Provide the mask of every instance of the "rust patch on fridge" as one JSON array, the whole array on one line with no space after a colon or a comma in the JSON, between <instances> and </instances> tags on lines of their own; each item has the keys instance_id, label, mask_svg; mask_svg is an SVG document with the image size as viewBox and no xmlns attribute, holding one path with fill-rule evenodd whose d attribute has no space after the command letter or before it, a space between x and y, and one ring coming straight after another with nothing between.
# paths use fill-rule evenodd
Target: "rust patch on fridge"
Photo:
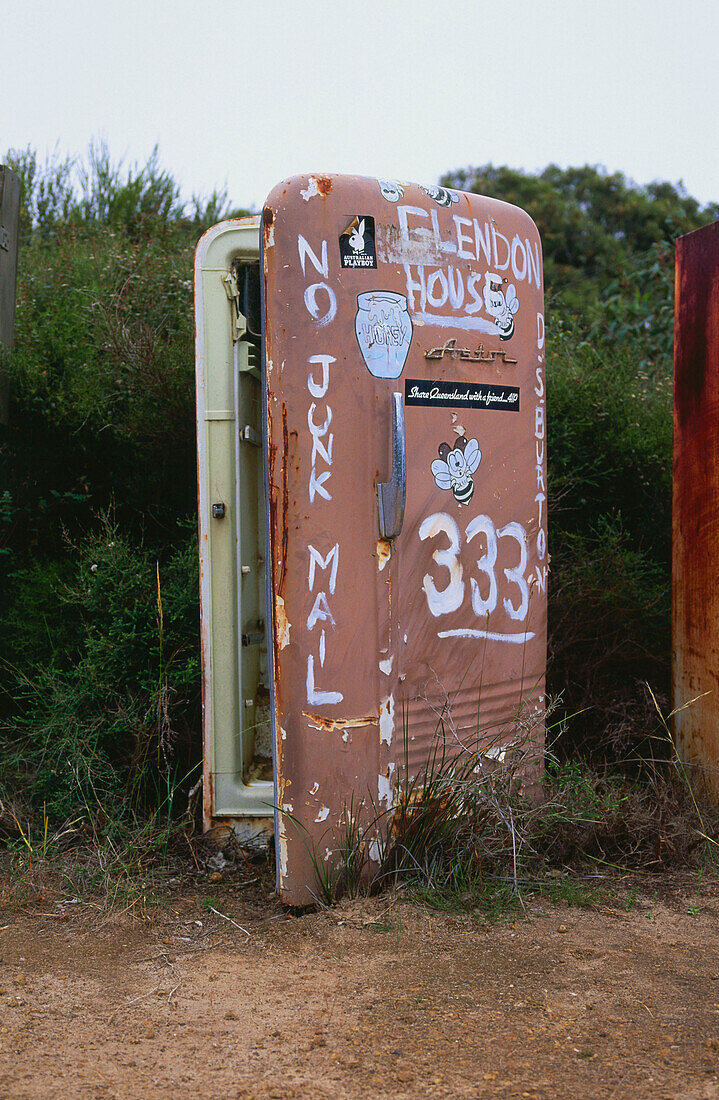
<instances>
[{"instance_id":1,"label":"rust patch on fridge","mask_svg":"<svg viewBox=\"0 0 719 1100\"><path fill-rule=\"evenodd\" d=\"M288 544L287 520L289 505L288 467L289 461L289 438L287 422L287 409L283 403L281 422L281 446L275 442L269 444L268 451L268 472L270 487L269 499L270 521L270 544L275 548L272 560L272 566L276 594L283 594L284 575ZM272 423L272 408L268 397L268 424Z\"/></svg>"},{"instance_id":2,"label":"rust patch on fridge","mask_svg":"<svg viewBox=\"0 0 719 1100\"><path fill-rule=\"evenodd\" d=\"M288 524L289 490L288 483L289 469L289 443L286 404L282 404L282 433L283 457L281 477L282 483L281 508L281 537L279 541L279 575L278 590L281 590L284 577L288 546ZM277 531L273 530L273 543L277 546Z\"/></svg>"},{"instance_id":3,"label":"rust patch on fridge","mask_svg":"<svg viewBox=\"0 0 719 1100\"><path fill-rule=\"evenodd\" d=\"M700 770L715 798L719 799L719 589L716 580L719 551L719 222L679 238L676 245L675 302L673 514L672 617L672 675L673 709L680 708L673 721L677 749L685 761Z\"/></svg>"},{"instance_id":4,"label":"rust patch on fridge","mask_svg":"<svg viewBox=\"0 0 719 1100\"><path fill-rule=\"evenodd\" d=\"M275 598L275 618L277 643L280 650L284 649L290 642L291 624L287 617L284 599L278 595Z\"/></svg>"},{"instance_id":5,"label":"rust patch on fridge","mask_svg":"<svg viewBox=\"0 0 719 1100\"><path fill-rule=\"evenodd\" d=\"M391 542L385 539L378 539L376 545L376 552L379 572L383 571L391 557Z\"/></svg>"},{"instance_id":6,"label":"rust patch on fridge","mask_svg":"<svg viewBox=\"0 0 719 1100\"><path fill-rule=\"evenodd\" d=\"M310 176L307 181L305 186L300 192L302 198L306 203L317 196L326 197L332 192L333 183L332 178L327 176Z\"/></svg>"},{"instance_id":7,"label":"rust patch on fridge","mask_svg":"<svg viewBox=\"0 0 719 1100\"><path fill-rule=\"evenodd\" d=\"M379 724L379 717L376 715L370 715L362 717L346 718L329 718L324 716L303 711L303 715L313 727L326 732L331 732Z\"/></svg>"}]
</instances>

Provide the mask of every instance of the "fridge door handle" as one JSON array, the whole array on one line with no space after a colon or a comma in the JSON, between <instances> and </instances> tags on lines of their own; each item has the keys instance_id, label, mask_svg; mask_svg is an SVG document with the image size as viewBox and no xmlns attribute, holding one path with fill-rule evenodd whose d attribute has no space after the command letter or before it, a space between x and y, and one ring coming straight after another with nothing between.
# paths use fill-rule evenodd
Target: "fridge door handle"
<instances>
[{"instance_id":1,"label":"fridge door handle","mask_svg":"<svg viewBox=\"0 0 719 1100\"><path fill-rule=\"evenodd\" d=\"M402 394L395 391L392 395L393 406L392 411L392 472L390 481L376 484L379 510L379 522L380 538L388 540L392 540L399 536L403 526L406 492L406 447L404 409Z\"/></svg>"}]
</instances>

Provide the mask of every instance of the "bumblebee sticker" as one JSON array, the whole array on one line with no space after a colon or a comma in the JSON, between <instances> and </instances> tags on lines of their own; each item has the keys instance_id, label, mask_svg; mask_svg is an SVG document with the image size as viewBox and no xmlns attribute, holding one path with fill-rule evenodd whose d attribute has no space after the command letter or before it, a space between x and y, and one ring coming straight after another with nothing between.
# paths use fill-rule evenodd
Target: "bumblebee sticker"
<instances>
[{"instance_id":1,"label":"bumblebee sticker","mask_svg":"<svg viewBox=\"0 0 719 1100\"><path fill-rule=\"evenodd\" d=\"M372 268L376 269L377 263L375 248L375 225L374 218L369 215L356 215L349 223L346 229L340 234L339 245L342 269Z\"/></svg>"},{"instance_id":2,"label":"bumblebee sticker","mask_svg":"<svg viewBox=\"0 0 719 1100\"><path fill-rule=\"evenodd\" d=\"M474 484L472 476L477 469L481 460L481 453L477 439L467 440L464 436L460 436L452 447L446 442L441 443L438 448L439 458L432 462L431 469L436 485L441 489L451 491L456 501L461 505L468 505L474 493Z\"/></svg>"}]
</instances>

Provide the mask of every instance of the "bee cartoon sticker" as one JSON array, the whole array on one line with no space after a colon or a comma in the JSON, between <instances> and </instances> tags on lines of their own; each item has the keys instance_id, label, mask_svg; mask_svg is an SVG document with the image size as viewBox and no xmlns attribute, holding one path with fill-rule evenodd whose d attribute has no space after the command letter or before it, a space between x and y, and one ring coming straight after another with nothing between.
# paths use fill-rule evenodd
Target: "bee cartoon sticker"
<instances>
[{"instance_id":1,"label":"bee cartoon sticker","mask_svg":"<svg viewBox=\"0 0 719 1100\"><path fill-rule=\"evenodd\" d=\"M439 458L432 462L431 469L436 484L440 489L451 490L454 497L460 505L468 505L474 493L474 484L472 475L478 468L481 458L481 452L476 438L468 440L461 435L455 442L454 449L446 442L441 443L438 448Z\"/></svg>"},{"instance_id":2,"label":"bee cartoon sticker","mask_svg":"<svg viewBox=\"0 0 719 1100\"><path fill-rule=\"evenodd\" d=\"M507 340L514 334L514 316L519 308L519 302L514 284L509 284L505 293L502 289L502 284L507 283L507 279L491 272L486 272L483 290L483 298L487 313L493 318L500 335L500 340Z\"/></svg>"}]
</instances>

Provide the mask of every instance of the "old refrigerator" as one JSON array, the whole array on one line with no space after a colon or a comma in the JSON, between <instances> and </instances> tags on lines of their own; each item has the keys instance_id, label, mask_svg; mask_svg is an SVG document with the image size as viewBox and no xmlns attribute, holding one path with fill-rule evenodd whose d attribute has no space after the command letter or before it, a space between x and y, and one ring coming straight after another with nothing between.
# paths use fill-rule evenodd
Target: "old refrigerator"
<instances>
[{"instance_id":1,"label":"old refrigerator","mask_svg":"<svg viewBox=\"0 0 719 1100\"><path fill-rule=\"evenodd\" d=\"M544 331L541 247L536 228L525 212L499 201L443 188L382 179L311 175L287 179L272 191L262 212L259 257L250 255L255 222L226 223L210 231L198 249L198 415L205 719L205 824L224 824L246 839L274 825L279 893L291 905L312 903L320 865L332 868L350 813L364 832L368 870L380 865L402 776L421 774L433 752L441 716L450 752L497 751L517 737L518 715L531 713L537 766L542 755L547 577ZM211 298L219 319L209 322Z\"/></svg>"}]
</instances>

